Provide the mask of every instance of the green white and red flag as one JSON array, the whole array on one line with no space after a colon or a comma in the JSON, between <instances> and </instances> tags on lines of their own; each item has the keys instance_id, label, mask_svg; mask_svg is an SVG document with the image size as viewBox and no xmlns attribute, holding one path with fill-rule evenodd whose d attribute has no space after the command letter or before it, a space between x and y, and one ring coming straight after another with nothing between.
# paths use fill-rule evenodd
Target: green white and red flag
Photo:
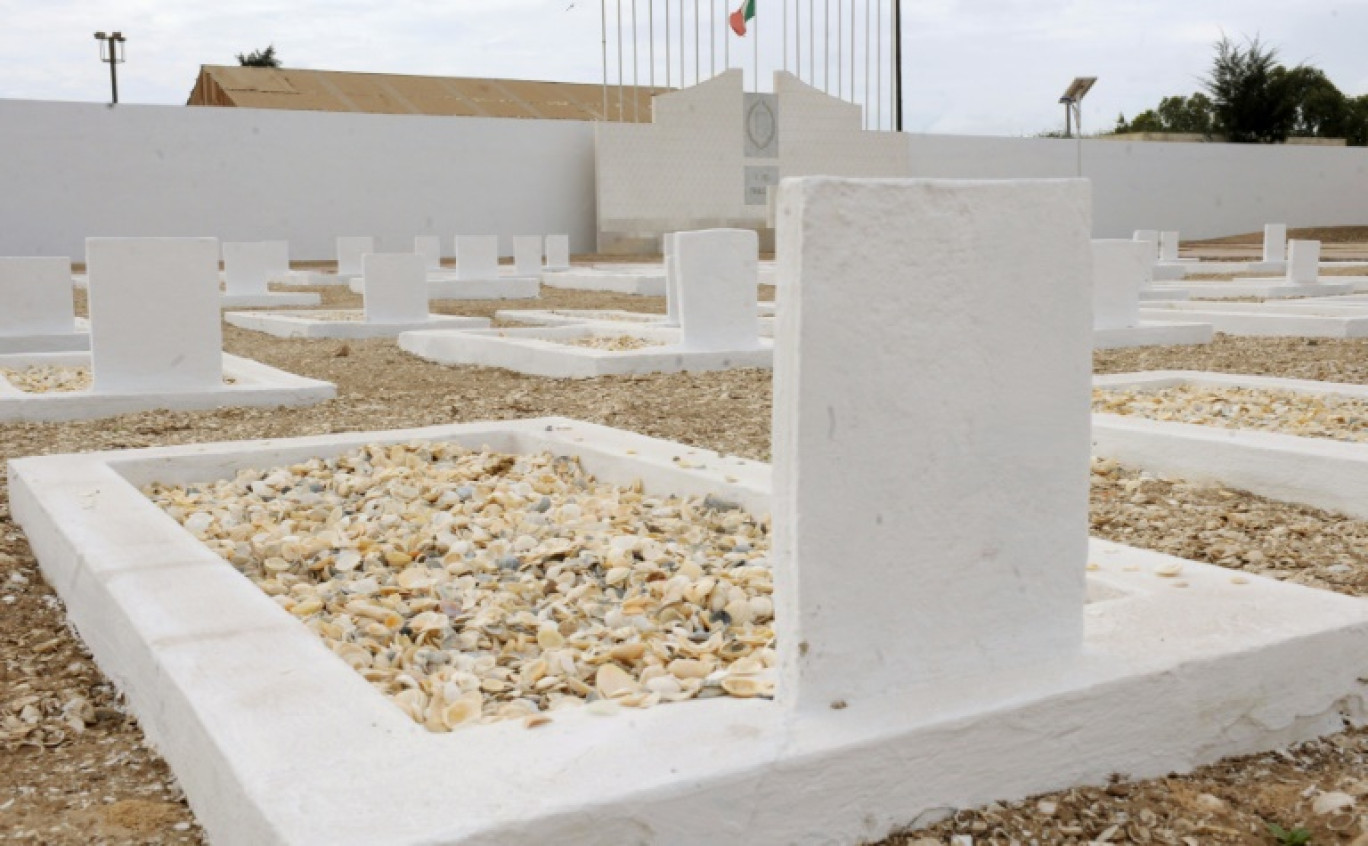
<instances>
[{"instance_id":1,"label":"green white and red flag","mask_svg":"<svg viewBox=\"0 0 1368 846\"><path fill-rule=\"evenodd\" d=\"M741 6L729 16L731 29L739 36L745 36L747 32L746 24L755 17L756 9L756 0L742 0Z\"/></svg>"}]
</instances>

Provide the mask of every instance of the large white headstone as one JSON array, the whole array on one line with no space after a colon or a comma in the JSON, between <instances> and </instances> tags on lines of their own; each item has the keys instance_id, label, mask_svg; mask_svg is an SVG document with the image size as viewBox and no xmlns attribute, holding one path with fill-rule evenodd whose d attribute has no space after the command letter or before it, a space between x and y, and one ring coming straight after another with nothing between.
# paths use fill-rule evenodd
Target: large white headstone
<instances>
[{"instance_id":1,"label":"large white headstone","mask_svg":"<svg viewBox=\"0 0 1368 846\"><path fill-rule=\"evenodd\" d=\"M569 237L565 234L551 234L546 236L545 244L546 260L546 270L566 270L570 268L570 258Z\"/></svg>"},{"instance_id":2,"label":"large white headstone","mask_svg":"<svg viewBox=\"0 0 1368 846\"><path fill-rule=\"evenodd\" d=\"M1285 262L1287 257L1287 228L1285 224L1266 224L1264 228L1263 255L1263 262Z\"/></svg>"},{"instance_id":3,"label":"large white headstone","mask_svg":"<svg viewBox=\"0 0 1368 846\"><path fill-rule=\"evenodd\" d=\"M414 240L414 252L423 257L425 269L439 269L441 265L441 239L437 236L417 236Z\"/></svg>"},{"instance_id":4,"label":"large white headstone","mask_svg":"<svg viewBox=\"0 0 1368 846\"><path fill-rule=\"evenodd\" d=\"M679 315L683 346L689 349L719 351L752 349L759 346L758 312L756 304L755 283L758 259L758 235L754 230L718 229L674 233L674 257L678 271Z\"/></svg>"},{"instance_id":5,"label":"large white headstone","mask_svg":"<svg viewBox=\"0 0 1368 846\"><path fill-rule=\"evenodd\" d=\"M288 271L288 241L266 241L262 242L223 242L222 249L224 266L225 294L247 296L269 294L269 281L284 276Z\"/></svg>"},{"instance_id":6,"label":"large white headstone","mask_svg":"<svg viewBox=\"0 0 1368 846\"><path fill-rule=\"evenodd\" d=\"M218 272L219 244L212 238L92 238L87 241L93 392L168 392L222 388L222 351Z\"/></svg>"},{"instance_id":7,"label":"large white headstone","mask_svg":"<svg viewBox=\"0 0 1368 846\"><path fill-rule=\"evenodd\" d=\"M1164 231L1160 233L1159 250L1159 257L1161 261L1170 262L1179 260L1179 232L1175 231Z\"/></svg>"},{"instance_id":8,"label":"large white headstone","mask_svg":"<svg viewBox=\"0 0 1368 846\"><path fill-rule=\"evenodd\" d=\"M456 236L457 261L456 272L457 280L484 280L497 278L499 274L498 267L498 240L496 236Z\"/></svg>"},{"instance_id":9,"label":"large white headstone","mask_svg":"<svg viewBox=\"0 0 1368 846\"><path fill-rule=\"evenodd\" d=\"M1087 550L1091 363L1090 192L1084 180L947 181L807 178L782 183L776 227L780 274L773 413L775 619L780 652L779 697L793 707L814 712L943 678L964 678L1076 656L1081 647Z\"/></svg>"},{"instance_id":10,"label":"large white headstone","mask_svg":"<svg viewBox=\"0 0 1368 846\"><path fill-rule=\"evenodd\" d=\"M1318 282L1319 261L1321 242L1312 240L1292 240L1288 242L1287 278L1290 283L1297 284L1314 284Z\"/></svg>"},{"instance_id":11,"label":"large white headstone","mask_svg":"<svg viewBox=\"0 0 1368 846\"><path fill-rule=\"evenodd\" d=\"M337 238L338 274L346 276L355 276L363 273L362 256L376 251L375 238L367 236L344 236Z\"/></svg>"},{"instance_id":12,"label":"large white headstone","mask_svg":"<svg viewBox=\"0 0 1368 846\"><path fill-rule=\"evenodd\" d=\"M1139 325L1139 297L1141 289L1148 286L1153 266L1148 257L1148 244L1133 240L1105 239L1091 241L1093 261L1093 329L1098 330L1130 328Z\"/></svg>"},{"instance_id":13,"label":"large white headstone","mask_svg":"<svg viewBox=\"0 0 1368 846\"><path fill-rule=\"evenodd\" d=\"M513 240L514 262L514 274L520 277L534 277L539 278L542 272L542 252L543 240L541 236L515 236Z\"/></svg>"},{"instance_id":14,"label":"large white headstone","mask_svg":"<svg viewBox=\"0 0 1368 846\"><path fill-rule=\"evenodd\" d=\"M0 336L16 336L74 332L75 328L70 260L64 257L0 257Z\"/></svg>"},{"instance_id":15,"label":"large white headstone","mask_svg":"<svg viewBox=\"0 0 1368 846\"><path fill-rule=\"evenodd\" d=\"M412 323L426 321L429 313L426 269L423 257L417 254L397 253L370 253L363 258L364 280L364 309L366 322L397 323Z\"/></svg>"}]
</instances>

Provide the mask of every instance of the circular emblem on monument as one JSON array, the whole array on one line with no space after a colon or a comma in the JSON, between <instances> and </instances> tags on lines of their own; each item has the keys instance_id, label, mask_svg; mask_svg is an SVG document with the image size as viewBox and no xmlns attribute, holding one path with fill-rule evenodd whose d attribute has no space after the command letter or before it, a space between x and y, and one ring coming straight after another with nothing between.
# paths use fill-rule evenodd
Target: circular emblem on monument
<instances>
[{"instance_id":1,"label":"circular emblem on monument","mask_svg":"<svg viewBox=\"0 0 1368 846\"><path fill-rule=\"evenodd\" d=\"M767 148L773 143L776 132L776 119L773 111L766 100L757 100L752 103L747 115L746 128L749 141L757 150L763 150Z\"/></svg>"}]
</instances>

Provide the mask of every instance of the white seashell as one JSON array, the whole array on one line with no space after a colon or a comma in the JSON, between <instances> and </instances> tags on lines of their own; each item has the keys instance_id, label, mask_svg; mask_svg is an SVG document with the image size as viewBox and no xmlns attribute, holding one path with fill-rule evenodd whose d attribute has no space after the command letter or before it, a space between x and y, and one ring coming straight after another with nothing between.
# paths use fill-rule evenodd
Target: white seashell
<instances>
[{"instance_id":1,"label":"white seashell","mask_svg":"<svg viewBox=\"0 0 1368 846\"><path fill-rule=\"evenodd\" d=\"M1175 577L1181 574L1183 570L1183 564L1181 561L1172 560L1165 561L1155 567L1154 571L1155 575L1162 577Z\"/></svg>"},{"instance_id":2,"label":"white seashell","mask_svg":"<svg viewBox=\"0 0 1368 846\"><path fill-rule=\"evenodd\" d=\"M640 686L628 673L616 665L611 663L600 666L595 676L595 686L603 697L610 699L631 695L640 691Z\"/></svg>"},{"instance_id":3,"label":"white seashell","mask_svg":"<svg viewBox=\"0 0 1368 846\"><path fill-rule=\"evenodd\" d=\"M750 676L734 676L723 679L720 686L730 695L739 698L749 698L759 696L773 696L774 690L774 684L771 680Z\"/></svg>"}]
</instances>

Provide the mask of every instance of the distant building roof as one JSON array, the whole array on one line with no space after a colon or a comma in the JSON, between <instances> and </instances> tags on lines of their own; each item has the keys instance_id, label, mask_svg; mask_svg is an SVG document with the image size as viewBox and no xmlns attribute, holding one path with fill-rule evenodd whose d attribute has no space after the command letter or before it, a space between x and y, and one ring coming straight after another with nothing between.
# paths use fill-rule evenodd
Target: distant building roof
<instances>
[{"instance_id":1,"label":"distant building roof","mask_svg":"<svg viewBox=\"0 0 1368 846\"><path fill-rule=\"evenodd\" d=\"M603 120L604 90L601 85L520 80L421 76L277 68L203 65L186 105L393 114L585 120ZM650 122L652 96L672 89L624 86L619 112L619 88L608 86L608 121Z\"/></svg>"}]
</instances>

